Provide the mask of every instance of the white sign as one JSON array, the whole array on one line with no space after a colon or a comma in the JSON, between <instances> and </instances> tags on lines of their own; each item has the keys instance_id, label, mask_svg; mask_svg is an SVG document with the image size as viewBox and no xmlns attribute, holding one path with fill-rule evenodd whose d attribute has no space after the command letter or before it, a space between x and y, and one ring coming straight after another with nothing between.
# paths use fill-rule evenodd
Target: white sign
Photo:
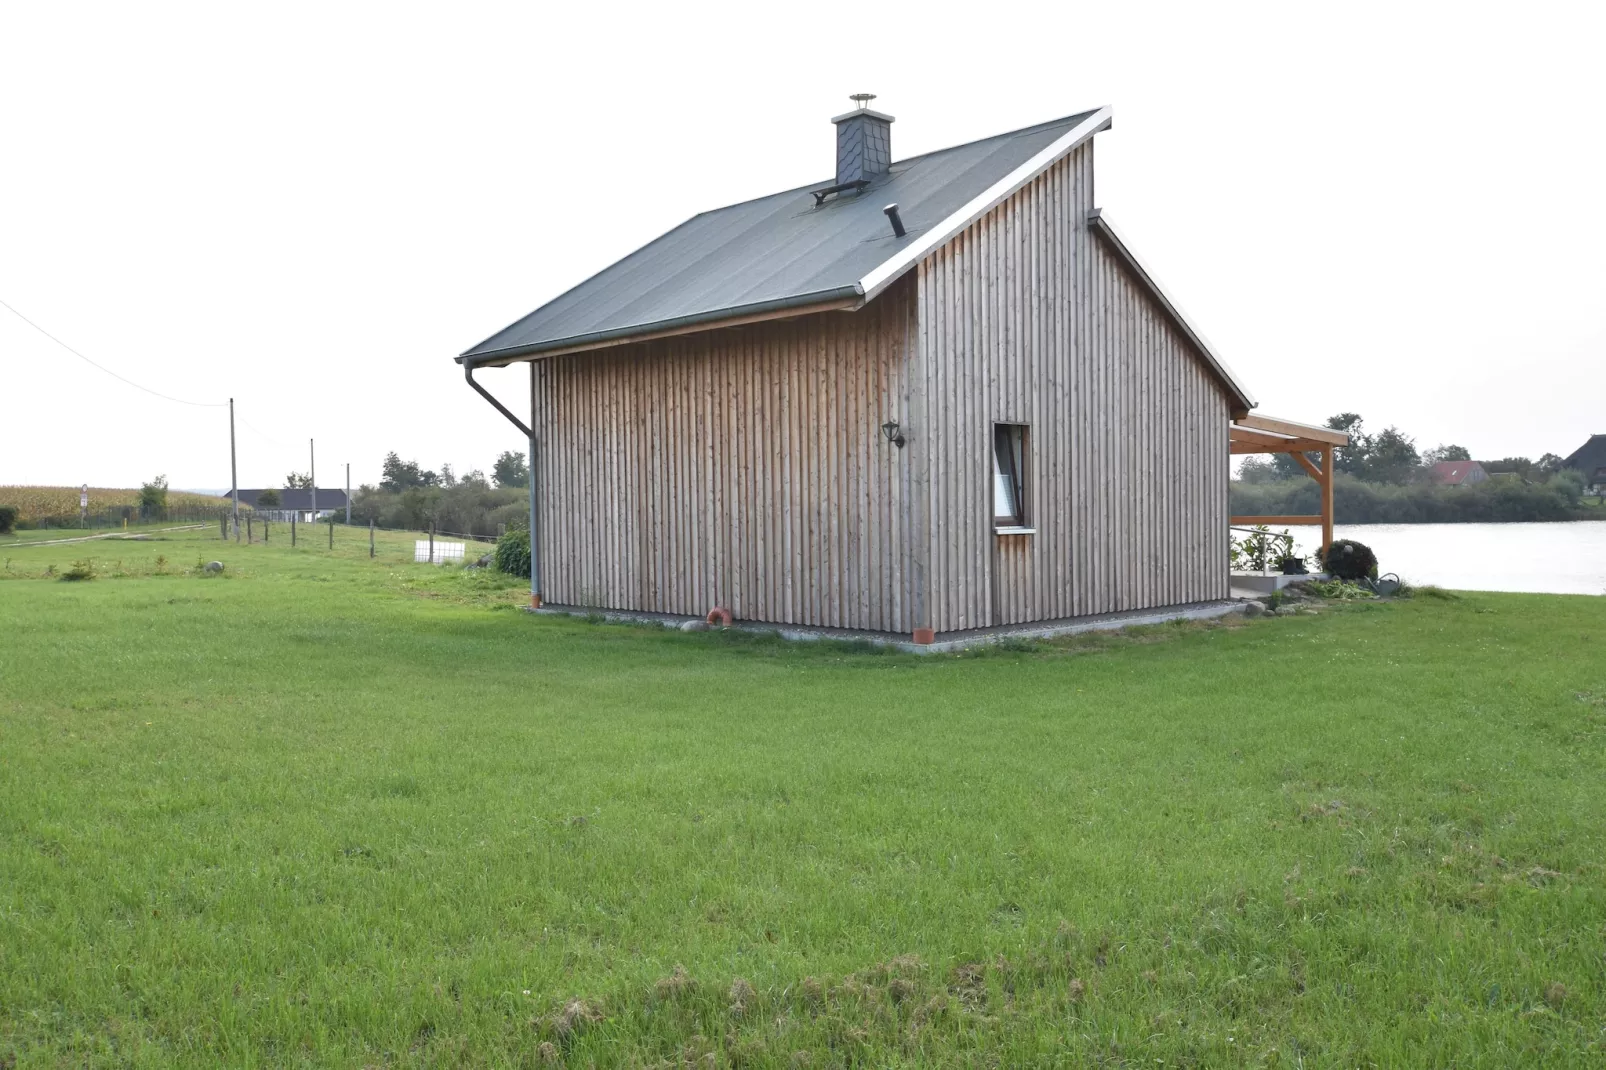
<instances>
[{"instance_id":1,"label":"white sign","mask_svg":"<svg viewBox=\"0 0 1606 1070\"><path fill-rule=\"evenodd\" d=\"M80 509L87 509L88 501L88 489L87 484L84 484L81 489L80 500Z\"/></svg>"}]
</instances>

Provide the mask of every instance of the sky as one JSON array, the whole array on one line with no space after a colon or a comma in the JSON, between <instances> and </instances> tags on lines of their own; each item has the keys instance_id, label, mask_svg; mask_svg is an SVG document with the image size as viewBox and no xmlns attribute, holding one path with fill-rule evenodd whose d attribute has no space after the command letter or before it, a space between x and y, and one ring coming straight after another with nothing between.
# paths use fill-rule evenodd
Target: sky
<instances>
[{"instance_id":1,"label":"sky","mask_svg":"<svg viewBox=\"0 0 1606 1070\"><path fill-rule=\"evenodd\" d=\"M891 115L895 159L1106 104L1115 126L1096 139L1097 200L1180 305L1271 414L1315 422L1342 410L1407 431L1423 447L1461 443L1478 458L1570 452L1606 424L1606 66L1595 51L1606 30L1602 4L872 4L830 6L739 4L53 4L0 0L0 299L84 356L172 402L96 370L0 306L0 484L133 486L161 472L175 488L229 487L228 397L236 399L239 485L278 486L316 439L319 485L376 482L386 451L464 473L524 444L519 434L465 385L455 355L695 213L832 176L834 117L862 90ZM480 376L517 410L527 406L523 366Z\"/></svg>"}]
</instances>

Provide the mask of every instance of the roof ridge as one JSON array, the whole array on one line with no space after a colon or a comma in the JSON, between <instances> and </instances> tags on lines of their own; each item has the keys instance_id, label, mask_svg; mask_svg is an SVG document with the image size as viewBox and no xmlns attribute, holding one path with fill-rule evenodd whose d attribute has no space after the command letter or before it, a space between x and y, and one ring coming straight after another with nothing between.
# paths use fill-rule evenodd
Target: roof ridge
<instances>
[{"instance_id":1,"label":"roof ridge","mask_svg":"<svg viewBox=\"0 0 1606 1070\"><path fill-rule=\"evenodd\" d=\"M1090 109L1085 111L1000 133L945 146L891 161L892 168L941 154L960 150L989 141L1011 138L1038 131L1085 117L1100 109ZM823 184L830 184L831 178L823 178L782 190L756 196L701 211L688 218L687 222L711 214L769 199L799 193L809 192Z\"/></svg>"}]
</instances>

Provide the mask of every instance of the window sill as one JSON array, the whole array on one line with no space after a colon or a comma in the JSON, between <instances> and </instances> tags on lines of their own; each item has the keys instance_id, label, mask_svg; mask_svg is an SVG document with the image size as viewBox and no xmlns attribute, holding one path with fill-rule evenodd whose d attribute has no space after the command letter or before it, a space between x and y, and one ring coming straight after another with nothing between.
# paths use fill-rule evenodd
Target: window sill
<instances>
[{"instance_id":1,"label":"window sill","mask_svg":"<svg viewBox=\"0 0 1606 1070\"><path fill-rule=\"evenodd\" d=\"M1030 535L1035 534L1037 529L1034 527L1018 526L995 526L994 531L995 535Z\"/></svg>"}]
</instances>

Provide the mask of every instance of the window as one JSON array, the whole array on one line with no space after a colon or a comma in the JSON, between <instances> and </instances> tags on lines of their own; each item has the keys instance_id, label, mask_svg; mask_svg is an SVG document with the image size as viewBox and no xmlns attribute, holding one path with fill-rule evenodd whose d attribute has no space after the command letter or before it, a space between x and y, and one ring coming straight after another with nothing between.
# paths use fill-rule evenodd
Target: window
<instances>
[{"instance_id":1,"label":"window","mask_svg":"<svg viewBox=\"0 0 1606 1070\"><path fill-rule=\"evenodd\" d=\"M1010 528L1025 527L1027 514L1025 496L1026 425L998 423L994 425L994 528Z\"/></svg>"}]
</instances>

